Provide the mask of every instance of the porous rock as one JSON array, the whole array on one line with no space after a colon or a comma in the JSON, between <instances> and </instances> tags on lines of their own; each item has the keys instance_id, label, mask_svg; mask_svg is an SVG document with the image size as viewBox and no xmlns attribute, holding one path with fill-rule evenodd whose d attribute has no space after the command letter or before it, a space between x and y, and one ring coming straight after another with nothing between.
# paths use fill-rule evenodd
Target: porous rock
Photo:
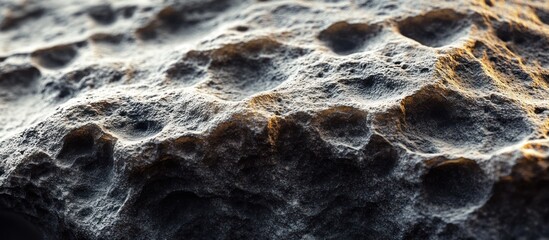
<instances>
[{"instance_id":1,"label":"porous rock","mask_svg":"<svg viewBox=\"0 0 549 240\"><path fill-rule=\"evenodd\" d=\"M364 0L346 1L185 0L95 1L10 0L0 2L0 227L1 239L543 239L549 238L549 50L549 10L546 1L483 0L445 1Z\"/></svg>"}]
</instances>

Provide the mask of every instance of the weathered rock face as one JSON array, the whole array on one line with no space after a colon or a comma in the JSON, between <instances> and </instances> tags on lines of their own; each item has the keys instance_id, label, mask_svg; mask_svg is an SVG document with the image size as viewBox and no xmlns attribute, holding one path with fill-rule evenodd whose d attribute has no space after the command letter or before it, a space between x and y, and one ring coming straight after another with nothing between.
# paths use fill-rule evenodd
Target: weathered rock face
<instances>
[{"instance_id":1,"label":"weathered rock face","mask_svg":"<svg viewBox=\"0 0 549 240\"><path fill-rule=\"evenodd\" d=\"M0 1L0 230L3 239L521 239L549 238L549 15L548 2L508 0L434 1L363 0L347 1L250 1L226 0L167 1L155 0L127 1L13 1Z\"/></svg>"}]
</instances>

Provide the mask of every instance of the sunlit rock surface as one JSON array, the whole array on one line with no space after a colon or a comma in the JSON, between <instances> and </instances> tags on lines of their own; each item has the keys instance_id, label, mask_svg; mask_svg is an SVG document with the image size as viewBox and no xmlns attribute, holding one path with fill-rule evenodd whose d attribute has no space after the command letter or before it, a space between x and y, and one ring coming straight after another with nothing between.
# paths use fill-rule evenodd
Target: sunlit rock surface
<instances>
[{"instance_id":1,"label":"sunlit rock surface","mask_svg":"<svg viewBox=\"0 0 549 240\"><path fill-rule=\"evenodd\" d=\"M139 1L5 0L0 2L0 228L2 239L541 239L549 238L549 3L542 1L481 0L469 1L421 1L371 0L333 1L143 0Z\"/></svg>"}]
</instances>

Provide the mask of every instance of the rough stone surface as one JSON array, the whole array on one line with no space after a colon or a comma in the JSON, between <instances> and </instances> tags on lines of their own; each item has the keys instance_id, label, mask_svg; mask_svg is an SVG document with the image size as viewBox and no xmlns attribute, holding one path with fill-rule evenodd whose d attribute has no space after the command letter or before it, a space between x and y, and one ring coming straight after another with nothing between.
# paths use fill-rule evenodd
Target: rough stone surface
<instances>
[{"instance_id":1,"label":"rough stone surface","mask_svg":"<svg viewBox=\"0 0 549 240\"><path fill-rule=\"evenodd\" d=\"M4 0L0 2L0 229L3 239L545 239L549 237L549 2L543 1L496 0L446 1L364 0L345 1L147 0L134 1Z\"/></svg>"}]
</instances>

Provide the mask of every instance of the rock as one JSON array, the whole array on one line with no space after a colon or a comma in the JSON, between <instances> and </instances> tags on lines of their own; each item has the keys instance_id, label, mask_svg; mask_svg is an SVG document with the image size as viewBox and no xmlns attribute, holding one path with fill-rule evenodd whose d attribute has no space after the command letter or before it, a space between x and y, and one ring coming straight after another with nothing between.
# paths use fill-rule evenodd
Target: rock
<instances>
[{"instance_id":1,"label":"rock","mask_svg":"<svg viewBox=\"0 0 549 240\"><path fill-rule=\"evenodd\" d=\"M388 1L378 0L332 1L197 0L181 1L14 1L0 1L0 111L0 230L4 239L496 239L549 239L549 138L549 62L547 57L549 37L549 10L544 1Z\"/></svg>"}]
</instances>

